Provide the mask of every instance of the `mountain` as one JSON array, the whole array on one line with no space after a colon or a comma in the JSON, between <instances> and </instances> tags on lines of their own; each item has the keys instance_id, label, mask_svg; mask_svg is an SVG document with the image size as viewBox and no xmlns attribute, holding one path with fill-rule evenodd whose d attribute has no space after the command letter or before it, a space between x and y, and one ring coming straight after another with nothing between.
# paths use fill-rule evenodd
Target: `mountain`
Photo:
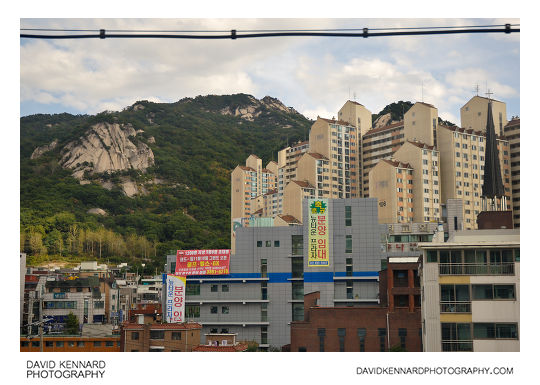
<instances>
[{"instance_id":1,"label":"mountain","mask_svg":"<svg viewBox=\"0 0 540 385\"><path fill-rule=\"evenodd\" d=\"M96 115L40 114L21 118L21 249L29 254L31 261L38 262L52 256L56 258L104 258L121 260L132 257L151 259L157 267L166 252L180 248L229 248L230 220L230 173L237 164L242 164L250 153L255 153L266 162L277 159L277 151L286 146L287 141L304 140L307 136L312 122L277 99L268 96L259 100L249 94L213 95L182 99L175 103L154 103L142 100L118 112L103 112Z\"/></svg>"}]
</instances>

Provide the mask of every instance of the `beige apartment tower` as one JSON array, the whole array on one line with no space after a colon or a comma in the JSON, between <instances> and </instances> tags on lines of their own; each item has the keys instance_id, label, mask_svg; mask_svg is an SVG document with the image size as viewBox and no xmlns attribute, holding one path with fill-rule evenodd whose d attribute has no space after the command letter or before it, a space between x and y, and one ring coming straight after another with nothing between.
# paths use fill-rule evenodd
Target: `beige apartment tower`
<instances>
[{"instance_id":1,"label":"beige apartment tower","mask_svg":"<svg viewBox=\"0 0 540 385\"><path fill-rule=\"evenodd\" d=\"M513 209L513 218L514 228L520 228L520 118L514 118L504 127L504 133L506 138L509 142L510 150L510 162L511 182Z\"/></svg>"},{"instance_id":2,"label":"beige apartment tower","mask_svg":"<svg viewBox=\"0 0 540 385\"><path fill-rule=\"evenodd\" d=\"M414 216L413 177L413 169L409 164L401 162L395 160L383 159L372 168L369 175L370 198L378 198L378 213L379 223L412 223Z\"/></svg>"},{"instance_id":3,"label":"beige apartment tower","mask_svg":"<svg viewBox=\"0 0 540 385\"><path fill-rule=\"evenodd\" d=\"M486 132L487 118L488 102L491 100L492 104L493 117L496 135L500 136L504 135L504 127L508 124L506 113L506 104L503 102L474 95L460 110L461 120L461 128L470 129L477 131Z\"/></svg>"}]
</instances>

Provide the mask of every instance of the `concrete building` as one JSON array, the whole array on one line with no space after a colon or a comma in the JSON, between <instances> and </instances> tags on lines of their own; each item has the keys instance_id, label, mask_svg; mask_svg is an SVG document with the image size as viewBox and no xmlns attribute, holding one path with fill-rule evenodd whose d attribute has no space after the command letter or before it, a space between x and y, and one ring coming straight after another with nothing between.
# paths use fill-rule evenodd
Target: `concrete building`
<instances>
[{"instance_id":1,"label":"concrete building","mask_svg":"<svg viewBox=\"0 0 540 385\"><path fill-rule=\"evenodd\" d=\"M412 167L413 171L412 176L413 183L412 184L414 205L413 218L413 222L439 222L441 218L441 196L439 179L440 167L439 169L440 160L439 153L434 146L420 142L407 140L394 155L395 159L408 164Z\"/></svg>"},{"instance_id":2,"label":"concrete building","mask_svg":"<svg viewBox=\"0 0 540 385\"><path fill-rule=\"evenodd\" d=\"M510 161L511 183L513 208L512 206L514 228L520 228L520 118L513 118L504 128L504 134L509 143L510 150Z\"/></svg>"},{"instance_id":3,"label":"concrete building","mask_svg":"<svg viewBox=\"0 0 540 385\"><path fill-rule=\"evenodd\" d=\"M362 176L363 184L362 191L363 197L369 197L369 171L377 164L380 159L389 158L399 149L404 142L404 122L402 121L382 127L372 129L363 135L362 140Z\"/></svg>"},{"instance_id":4,"label":"concrete building","mask_svg":"<svg viewBox=\"0 0 540 385\"><path fill-rule=\"evenodd\" d=\"M300 221L302 220L302 201L307 198L315 198L316 187L307 182L293 180L284 188L283 210L283 214L291 216Z\"/></svg>"},{"instance_id":5,"label":"concrete building","mask_svg":"<svg viewBox=\"0 0 540 385\"><path fill-rule=\"evenodd\" d=\"M304 298L304 320L291 322L291 351L343 351L355 351L368 352L397 350L402 351L422 351L420 300L420 282L418 278L418 257L390 257L385 262L386 267L380 271L379 290L380 304L355 307L345 306L324 307L318 305L319 292L307 294Z\"/></svg>"},{"instance_id":6,"label":"concrete building","mask_svg":"<svg viewBox=\"0 0 540 385\"><path fill-rule=\"evenodd\" d=\"M378 303L378 272L381 266L381 230L377 218L377 201L373 199L330 199L328 203L329 225L329 250L331 262L329 267L308 267L308 226L297 225L274 227L246 227L237 229L237 248L230 261L230 274L225 276L200 276L187 278L186 318L202 324L202 333L237 333L239 341L256 341L262 351L271 347L281 347L290 343L289 322L304 319L303 292L320 291L320 306L358 306ZM176 256L171 254L167 258L168 273L174 271ZM308 219L308 200L303 200L303 223Z\"/></svg>"},{"instance_id":7,"label":"concrete building","mask_svg":"<svg viewBox=\"0 0 540 385\"><path fill-rule=\"evenodd\" d=\"M121 326L121 351L126 352L190 352L194 348L200 344L200 339L201 325L190 322L176 324L174 323L169 324L153 323L148 324L142 323L126 323Z\"/></svg>"},{"instance_id":8,"label":"concrete building","mask_svg":"<svg viewBox=\"0 0 540 385\"><path fill-rule=\"evenodd\" d=\"M420 247L423 251L420 273L422 285L422 315L424 351L434 352L447 351L467 351L484 352L519 351L520 313L520 243L518 230L470 230L457 232L446 242L420 243Z\"/></svg>"},{"instance_id":9,"label":"concrete building","mask_svg":"<svg viewBox=\"0 0 540 385\"><path fill-rule=\"evenodd\" d=\"M436 131L438 124L438 112L437 108L430 104L421 102L416 102L404 115L404 125L403 132L405 140L414 141L419 141L433 147L437 147L436 138Z\"/></svg>"},{"instance_id":10,"label":"concrete building","mask_svg":"<svg viewBox=\"0 0 540 385\"><path fill-rule=\"evenodd\" d=\"M370 191L369 196L378 200L378 217L380 223L406 223L413 222L414 217L413 178L414 171L410 164L393 160L381 159L376 166L372 168L369 174L369 187Z\"/></svg>"},{"instance_id":11,"label":"concrete building","mask_svg":"<svg viewBox=\"0 0 540 385\"><path fill-rule=\"evenodd\" d=\"M506 104L503 102L476 95L472 98L460 109L461 123L461 128L470 129L474 131L481 131L485 136L486 129L488 104L490 100L492 101L493 116L495 127L496 136L504 136L504 127L508 124L506 112Z\"/></svg>"},{"instance_id":12,"label":"concrete building","mask_svg":"<svg viewBox=\"0 0 540 385\"><path fill-rule=\"evenodd\" d=\"M483 180L485 156L485 133L473 130L439 125L437 132L438 147L440 155L440 174L441 198L444 203L449 199L462 199L464 203L463 209L464 229L475 229L477 216L482 209L481 202L481 191ZM511 194L509 142L503 138L497 138L497 144L504 187L508 205L511 206Z\"/></svg>"},{"instance_id":13,"label":"concrete building","mask_svg":"<svg viewBox=\"0 0 540 385\"><path fill-rule=\"evenodd\" d=\"M332 174L330 168L330 160L326 157L318 153L307 153L302 156L298 162L297 179L295 180L306 182L315 187L315 196L322 198L330 198L330 186L332 179Z\"/></svg>"},{"instance_id":14,"label":"concrete building","mask_svg":"<svg viewBox=\"0 0 540 385\"><path fill-rule=\"evenodd\" d=\"M361 169L360 166L360 139L356 127L347 122L336 120L326 119L318 117L316 121L311 128L309 138L309 152L317 153L329 160L329 169L331 178L328 188L330 198L356 198L360 197L360 188L359 181Z\"/></svg>"},{"instance_id":15,"label":"concrete building","mask_svg":"<svg viewBox=\"0 0 540 385\"><path fill-rule=\"evenodd\" d=\"M296 171L298 166L296 165L303 154L309 151L309 144L308 140L303 142L298 142L279 151L278 154L278 167L283 169L282 175L283 173L281 188L282 189L291 181L297 179Z\"/></svg>"}]
</instances>

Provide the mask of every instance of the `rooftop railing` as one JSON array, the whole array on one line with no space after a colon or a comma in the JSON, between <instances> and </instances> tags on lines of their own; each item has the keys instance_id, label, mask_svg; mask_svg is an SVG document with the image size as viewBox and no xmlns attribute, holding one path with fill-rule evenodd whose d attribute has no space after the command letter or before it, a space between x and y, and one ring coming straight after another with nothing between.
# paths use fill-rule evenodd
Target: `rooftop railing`
<instances>
[{"instance_id":1,"label":"rooftop railing","mask_svg":"<svg viewBox=\"0 0 540 385\"><path fill-rule=\"evenodd\" d=\"M514 275L515 271L514 266L514 262L508 262L510 263L490 264L469 264L439 263L439 274L442 275Z\"/></svg>"}]
</instances>

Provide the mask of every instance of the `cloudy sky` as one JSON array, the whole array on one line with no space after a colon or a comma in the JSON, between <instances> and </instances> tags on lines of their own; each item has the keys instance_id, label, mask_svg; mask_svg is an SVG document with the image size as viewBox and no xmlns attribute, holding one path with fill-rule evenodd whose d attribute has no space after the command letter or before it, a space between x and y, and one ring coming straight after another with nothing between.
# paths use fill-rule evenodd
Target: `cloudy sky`
<instances>
[{"instance_id":1,"label":"cloudy sky","mask_svg":"<svg viewBox=\"0 0 540 385\"><path fill-rule=\"evenodd\" d=\"M497 99L507 102L507 116L520 115L520 34L471 34L411 37L336 38L293 37L207 41L172 39L114 39L46 40L20 39L20 103L21 115L64 112L93 114L105 110L119 110L142 99L160 102L173 102L185 97L212 94L248 93L260 98L269 95L277 98L310 118L335 116L338 110L347 99L354 99L376 113L389 103L400 100L423 101L436 105L441 117L459 124L459 108L474 95L477 83L482 96L488 87ZM519 23L518 19L239 19L33 19L21 18L21 28L95 29L118 30L214 30L372 28L443 26L462 26Z\"/></svg>"}]
</instances>

